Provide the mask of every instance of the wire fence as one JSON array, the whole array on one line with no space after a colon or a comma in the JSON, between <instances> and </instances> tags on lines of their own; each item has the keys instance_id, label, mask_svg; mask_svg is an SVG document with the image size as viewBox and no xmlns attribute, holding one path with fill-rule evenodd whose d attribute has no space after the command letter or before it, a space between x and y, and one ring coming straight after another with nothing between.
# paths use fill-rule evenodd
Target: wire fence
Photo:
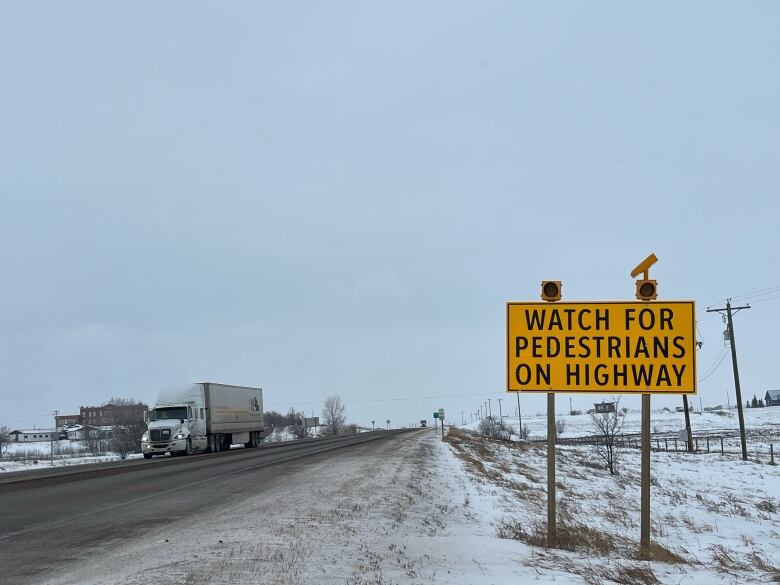
<instances>
[{"instance_id":1,"label":"wire fence","mask_svg":"<svg viewBox=\"0 0 780 585\"><path fill-rule=\"evenodd\" d=\"M727 430L723 432L706 431L693 433L691 444L677 432L669 432L651 433L651 450L658 452L674 452L696 454L714 454L742 456L741 443L738 431ZM756 460L767 459L773 465L780 456L780 453L776 453L775 445L780 443L780 432L759 432L746 432L746 439L749 458ZM595 446L605 443L605 437L598 435L588 435L579 437L556 437L556 445ZM615 435L615 446L621 448L640 449L642 445L641 433ZM546 443L547 437L535 436L527 439L536 443Z\"/></svg>"}]
</instances>

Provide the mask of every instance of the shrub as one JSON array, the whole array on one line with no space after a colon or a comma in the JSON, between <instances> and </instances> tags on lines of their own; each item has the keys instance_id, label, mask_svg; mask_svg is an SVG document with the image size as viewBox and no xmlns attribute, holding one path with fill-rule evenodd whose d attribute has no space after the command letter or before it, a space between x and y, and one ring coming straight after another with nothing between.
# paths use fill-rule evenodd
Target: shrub
<instances>
[{"instance_id":1,"label":"shrub","mask_svg":"<svg viewBox=\"0 0 780 585\"><path fill-rule=\"evenodd\" d=\"M492 417L485 417L480 423L478 429L479 433L491 439L510 440L512 429L503 421L496 420Z\"/></svg>"}]
</instances>

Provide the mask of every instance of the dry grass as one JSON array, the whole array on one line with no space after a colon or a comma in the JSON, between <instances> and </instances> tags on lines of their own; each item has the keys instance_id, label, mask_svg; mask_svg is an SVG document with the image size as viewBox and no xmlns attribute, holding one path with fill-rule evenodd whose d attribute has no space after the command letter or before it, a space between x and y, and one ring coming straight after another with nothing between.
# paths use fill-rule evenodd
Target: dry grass
<instances>
[{"instance_id":1,"label":"dry grass","mask_svg":"<svg viewBox=\"0 0 780 585\"><path fill-rule=\"evenodd\" d=\"M582 552L607 556L614 552L618 549L619 543L616 537L608 533L593 528L581 523L573 524L558 523L555 548L575 552ZM536 547L547 547L547 527L546 522L534 522L528 525L522 520L514 518L503 518L496 527L496 531L499 538L514 539Z\"/></svg>"},{"instance_id":2,"label":"dry grass","mask_svg":"<svg viewBox=\"0 0 780 585\"><path fill-rule=\"evenodd\" d=\"M736 552L725 546L717 544L709 546L709 550L711 551L712 565L715 569L722 573L733 574L736 572L742 572L751 570L750 562L744 561L740 561L737 557Z\"/></svg>"}]
</instances>

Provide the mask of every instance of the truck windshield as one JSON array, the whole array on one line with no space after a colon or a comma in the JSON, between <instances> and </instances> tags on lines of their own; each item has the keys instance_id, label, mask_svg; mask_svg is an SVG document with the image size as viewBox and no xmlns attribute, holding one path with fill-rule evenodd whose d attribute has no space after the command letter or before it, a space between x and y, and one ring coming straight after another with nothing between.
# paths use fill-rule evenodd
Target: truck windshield
<instances>
[{"instance_id":1,"label":"truck windshield","mask_svg":"<svg viewBox=\"0 0 780 585\"><path fill-rule=\"evenodd\" d=\"M163 420L178 420L187 418L187 411L186 407L168 407L166 408L155 408L150 413L150 421Z\"/></svg>"}]
</instances>

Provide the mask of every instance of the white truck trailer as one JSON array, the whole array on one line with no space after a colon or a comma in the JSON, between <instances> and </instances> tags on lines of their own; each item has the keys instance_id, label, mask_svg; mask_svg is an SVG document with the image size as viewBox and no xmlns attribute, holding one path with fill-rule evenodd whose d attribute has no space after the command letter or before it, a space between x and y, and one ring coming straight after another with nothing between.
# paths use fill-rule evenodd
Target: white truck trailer
<instances>
[{"instance_id":1,"label":"white truck trailer","mask_svg":"<svg viewBox=\"0 0 780 585\"><path fill-rule=\"evenodd\" d=\"M232 444L243 444L247 447L255 447L268 433L263 422L263 400L261 388L244 387L208 382L204 382L161 391L154 406L149 412L147 430L143 435L141 445L143 456L148 459L155 455L188 455L194 452L213 452L229 449Z\"/></svg>"}]
</instances>

